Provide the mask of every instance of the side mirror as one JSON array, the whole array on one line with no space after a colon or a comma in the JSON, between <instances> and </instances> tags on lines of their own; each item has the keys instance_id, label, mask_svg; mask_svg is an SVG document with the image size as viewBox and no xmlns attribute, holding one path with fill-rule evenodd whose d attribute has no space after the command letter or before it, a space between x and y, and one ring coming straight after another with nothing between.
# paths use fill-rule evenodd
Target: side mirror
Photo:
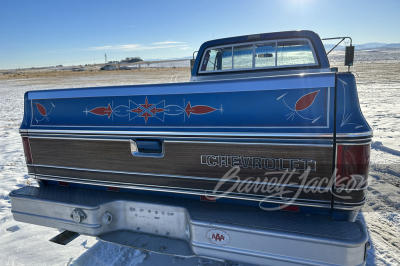
<instances>
[{"instance_id":1,"label":"side mirror","mask_svg":"<svg viewBox=\"0 0 400 266\"><path fill-rule=\"evenodd\" d=\"M345 66L353 66L354 56L354 54L355 46L346 46L345 51Z\"/></svg>"},{"instance_id":2,"label":"side mirror","mask_svg":"<svg viewBox=\"0 0 400 266\"><path fill-rule=\"evenodd\" d=\"M195 63L195 59L190 59L190 65L191 71L192 73Z\"/></svg>"},{"instance_id":3,"label":"side mirror","mask_svg":"<svg viewBox=\"0 0 400 266\"><path fill-rule=\"evenodd\" d=\"M192 73L195 63L195 59L196 61L195 57L195 53L199 52L198 51L194 51L196 52L193 52L193 57L194 58L190 59L190 69L191 67L190 73Z\"/></svg>"}]
</instances>

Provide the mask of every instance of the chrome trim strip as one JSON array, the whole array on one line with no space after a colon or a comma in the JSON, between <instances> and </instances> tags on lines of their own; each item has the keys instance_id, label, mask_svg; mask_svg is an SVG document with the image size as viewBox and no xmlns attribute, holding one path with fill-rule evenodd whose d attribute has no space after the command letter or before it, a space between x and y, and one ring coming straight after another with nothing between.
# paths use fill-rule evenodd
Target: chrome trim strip
<instances>
[{"instance_id":1,"label":"chrome trim strip","mask_svg":"<svg viewBox=\"0 0 400 266\"><path fill-rule=\"evenodd\" d=\"M267 141L272 144L273 142L284 144L293 144L288 142L282 142L280 141L304 142L312 140L313 142L317 141L323 143L328 143L319 145L326 145L333 146L333 139L309 138L238 138L228 137L230 138L216 137L213 138L209 137L196 137L160 136L132 135L128 136L122 135L123 136L111 135L107 136L93 135L73 135L62 134L32 135L31 133L32 138L55 139L66 139L97 140L118 140L125 141L133 138L152 139L164 139L164 141L190 141L197 142L195 141L210 142L219 142L224 143L225 138L229 142L239 142L245 144L250 143L254 141L261 143L260 141ZM313 145L312 142L308 144Z\"/></svg>"},{"instance_id":2,"label":"chrome trim strip","mask_svg":"<svg viewBox=\"0 0 400 266\"><path fill-rule=\"evenodd\" d=\"M354 211L359 210L363 207L362 206L356 207L351 207L339 206L335 206L334 204L333 209L336 210L343 210L347 211L354 210Z\"/></svg>"},{"instance_id":3,"label":"chrome trim strip","mask_svg":"<svg viewBox=\"0 0 400 266\"><path fill-rule=\"evenodd\" d=\"M28 132L28 130L26 129L19 129L19 134L20 132L21 137L29 137Z\"/></svg>"},{"instance_id":4,"label":"chrome trim strip","mask_svg":"<svg viewBox=\"0 0 400 266\"><path fill-rule=\"evenodd\" d=\"M74 137L67 137L49 136L38 136L32 135L28 138L37 139L53 139L72 140L86 140L105 141L114 141L125 142L129 142L129 139L125 139L121 138L120 139L112 138L92 138Z\"/></svg>"},{"instance_id":5,"label":"chrome trim strip","mask_svg":"<svg viewBox=\"0 0 400 266\"><path fill-rule=\"evenodd\" d=\"M196 130L201 129L223 129L221 130L230 129L264 129L262 130L269 129L301 129L299 130L306 129L330 129L330 120L327 120L327 124L322 126L267 126L263 125L257 126L214 126L209 125L199 126L184 126L179 125L173 126L168 126L164 125L158 126L146 126L147 129L157 129L161 128L166 129L192 129ZM118 125L112 126L114 125L108 125L106 126L102 125L97 126L89 125L85 126L81 125L53 125L31 124L31 128L47 128L45 127L52 128L106 128L119 129L122 127ZM143 125L131 125L130 128L135 129L143 129ZM329 116L330 109L327 108L327 116ZM326 105L329 107L329 104ZM330 87L327 88L330 89Z\"/></svg>"},{"instance_id":6,"label":"chrome trim strip","mask_svg":"<svg viewBox=\"0 0 400 266\"><path fill-rule=\"evenodd\" d=\"M357 189L349 189L343 188L345 189L341 188L337 188L336 186L336 182L334 188L336 190L340 189L345 192L361 191L364 191L368 189L368 185L364 187Z\"/></svg>"},{"instance_id":7,"label":"chrome trim strip","mask_svg":"<svg viewBox=\"0 0 400 266\"><path fill-rule=\"evenodd\" d=\"M281 146L308 146L327 147L333 147L333 145L325 144L308 144L288 143L264 143L244 142L233 142L213 141L199 141L181 140L183 141L177 140L165 140L165 142L170 143L195 143L214 144L223 144L242 145L262 145Z\"/></svg>"},{"instance_id":8,"label":"chrome trim strip","mask_svg":"<svg viewBox=\"0 0 400 266\"><path fill-rule=\"evenodd\" d=\"M362 141L355 143L343 143L338 141L336 144L337 145L355 146L356 145L367 145L372 143L372 140L368 139L364 142L360 142Z\"/></svg>"},{"instance_id":9,"label":"chrome trim strip","mask_svg":"<svg viewBox=\"0 0 400 266\"><path fill-rule=\"evenodd\" d=\"M366 197L363 201L355 203L346 203L334 202L333 205L333 209L344 210L360 210L362 208L366 201Z\"/></svg>"},{"instance_id":10,"label":"chrome trim strip","mask_svg":"<svg viewBox=\"0 0 400 266\"><path fill-rule=\"evenodd\" d=\"M158 188L175 189L177 190L175 191L184 191L185 189L189 191L194 191L192 192L200 191L197 193L193 193L196 194L200 193L200 195L204 195L205 190L201 189L189 188L169 187L165 186L149 185L132 183L128 183L109 181L92 180L88 179L69 177L52 175L48 175L38 174L40 175L36 175L36 179L45 180L53 180L57 181L62 180L72 180L71 182L86 184L93 184L91 183L97 184L103 186L117 186L122 185L122 188L129 188L142 189L142 187ZM253 197L255 196L256 197L258 195L252 195ZM180 193L185 193L183 192L177 192ZM171 190L174 191L176 190Z\"/></svg>"},{"instance_id":11,"label":"chrome trim strip","mask_svg":"<svg viewBox=\"0 0 400 266\"><path fill-rule=\"evenodd\" d=\"M110 135L127 135L131 137L134 135L167 136L182 136L186 137L191 136L219 137L278 137L282 138L286 137L315 138L332 138L334 134L328 133L324 134L318 133L262 133L236 132L232 133L218 132L179 132L157 131L109 131L87 130L51 130L29 129L27 133L33 133L66 134L87 134Z\"/></svg>"},{"instance_id":12,"label":"chrome trim strip","mask_svg":"<svg viewBox=\"0 0 400 266\"><path fill-rule=\"evenodd\" d=\"M175 178L192 179L212 181L218 182L221 179L204 177L188 176L175 175L157 174L151 173L129 172L119 171L105 170L95 169L79 168L67 167L47 165L35 165L35 167L54 168L59 169L74 170L79 171L96 172L114 174L136 175L143 176L167 177ZM241 179L240 183L246 183L263 184L263 182L247 181ZM297 188L301 187L300 185L286 184L284 185L279 185L277 186L292 187ZM311 188L309 189L317 188L321 187L309 186L301 186L304 188ZM235 180L227 180L224 182L238 182ZM264 183L267 185L271 184L272 185L278 185L274 183ZM329 191L332 191L332 188L325 188ZM42 176L41 174L36 174Z\"/></svg>"},{"instance_id":13,"label":"chrome trim strip","mask_svg":"<svg viewBox=\"0 0 400 266\"><path fill-rule=\"evenodd\" d=\"M337 142L343 143L344 145L347 144L351 145L351 143L361 143L365 142L372 141L372 138L368 137L364 137L360 138L352 138L354 139L346 138L337 138Z\"/></svg>"},{"instance_id":14,"label":"chrome trim strip","mask_svg":"<svg viewBox=\"0 0 400 266\"><path fill-rule=\"evenodd\" d=\"M359 133L339 133L335 136L338 138L342 138L342 137L346 138L351 137L373 137L373 131L371 131L373 130Z\"/></svg>"},{"instance_id":15,"label":"chrome trim strip","mask_svg":"<svg viewBox=\"0 0 400 266\"><path fill-rule=\"evenodd\" d=\"M183 194L196 195L205 195L206 190L199 190L199 192L192 191L188 191L169 189L158 187L136 186L123 183L115 182L98 182L90 180L82 179L77 179L73 178L52 176L39 175L35 178L40 179L54 181L60 181L60 180L68 182L83 184L91 185L108 186L112 185L121 188L154 191ZM250 195L250 197L244 197L227 195L222 197L223 198L236 199L252 201L261 201L269 203L286 204L292 199L284 200L267 199L261 197L256 199L255 195ZM303 200L299 202L295 202L291 205L306 206L310 207L327 208L331 208L331 203L327 201L320 201L312 200ZM322 202L327 202L323 204ZM316 202L314 203L310 201Z\"/></svg>"},{"instance_id":16,"label":"chrome trim strip","mask_svg":"<svg viewBox=\"0 0 400 266\"><path fill-rule=\"evenodd\" d=\"M250 142L246 142L216 141L212 140L208 141L198 140L200 141L194 140L164 140L165 143L192 143L215 144L221 144L244 145L260 145L283 146L305 146L328 147L333 147L333 144L315 144L309 143L311 144L293 143L276 143ZM92 138L72 137L68 137L48 136L32 136L29 138L46 139L52 139L75 140L85 140L108 141L132 142L132 139L128 139L102 138ZM164 153L164 146L163 148L163 155ZM137 138L140 136L134 136ZM161 155L156 157L162 157ZM145 155L140 155L143 156ZM35 165L30 165L33 166Z\"/></svg>"},{"instance_id":17,"label":"chrome trim strip","mask_svg":"<svg viewBox=\"0 0 400 266\"><path fill-rule=\"evenodd\" d=\"M302 75L313 74L326 73L331 72L330 68L320 68L316 69L312 69L288 70L276 69L276 71L271 70L258 72L244 72L246 73L240 72L227 72L229 73L224 72L212 75L205 75L191 76L190 82L196 82L217 81L228 80L230 81L234 79L238 80L242 79L259 78L268 77L285 76Z\"/></svg>"},{"instance_id":18,"label":"chrome trim strip","mask_svg":"<svg viewBox=\"0 0 400 266\"><path fill-rule=\"evenodd\" d=\"M181 136L185 137L192 136L219 137L281 137L279 138L288 137L313 138L332 138L334 134L328 133L276 133L238 132L234 132L230 133L226 132L183 132L161 131L110 131L88 130L60 130L30 129L28 130L20 131L20 133L33 133L42 134L46 133L53 134L73 134L84 135L88 134L105 135L126 135L133 136L131 135L172 136ZM367 132L359 133L348 133L338 134L336 138L351 138L372 137L373 135L371 130Z\"/></svg>"},{"instance_id":19,"label":"chrome trim strip","mask_svg":"<svg viewBox=\"0 0 400 266\"><path fill-rule=\"evenodd\" d=\"M346 202L336 201L335 200L334 205L353 206L357 206L359 207L363 205L366 201L366 196L362 201L358 202Z\"/></svg>"}]
</instances>

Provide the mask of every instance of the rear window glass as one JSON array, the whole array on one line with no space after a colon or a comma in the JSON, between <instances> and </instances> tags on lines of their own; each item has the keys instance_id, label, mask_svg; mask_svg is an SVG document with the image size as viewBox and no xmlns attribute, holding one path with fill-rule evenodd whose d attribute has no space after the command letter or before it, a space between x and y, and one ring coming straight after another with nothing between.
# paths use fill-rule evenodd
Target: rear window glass
<instances>
[{"instance_id":1,"label":"rear window glass","mask_svg":"<svg viewBox=\"0 0 400 266\"><path fill-rule=\"evenodd\" d=\"M256 44L255 45L255 67L257 68L264 67L268 67L275 66L276 60L275 52L276 54L276 48L275 43L258 43Z\"/></svg>"},{"instance_id":2,"label":"rear window glass","mask_svg":"<svg viewBox=\"0 0 400 266\"><path fill-rule=\"evenodd\" d=\"M307 41L287 41L283 42L277 42L277 65L280 66L293 65L297 65L314 64L315 60L310 46Z\"/></svg>"},{"instance_id":3,"label":"rear window glass","mask_svg":"<svg viewBox=\"0 0 400 266\"><path fill-rule=\"evenodd\" d=\"M233 46L234 56L233 60L234 64L234 69L248 68L252 68L253 60L252 61L253 53L253 45L246 45L242 46Z\"/></svg>"},{"instance_id":4,"label":"rear window glass","mask_svg":"<svg viewBox=\"0 0 400 266\"><path fill-rule=\"evenodd\" d=\"M216 47L206 50L203 57L200 69L200 72L207 72L224 71L244 69L276 68L288 66L298 66L317 65L314 52L308 40L304 39L295 39L297 40L274 41L247 43L249 44L228 45L221 47Z\"/></svg>"},{"instance_id":5,"label":"rear window glass","mask_svg":"<svg viewBox=\"0 0 400 266\"><path fill-rule=\"evenodd\" d=\"M217 48L208 50L205 55L202 66L201 67L201 71L211 71L225 69L232 69L232 47L223 47L221 48Z\"/></svg>"}]
</instances>

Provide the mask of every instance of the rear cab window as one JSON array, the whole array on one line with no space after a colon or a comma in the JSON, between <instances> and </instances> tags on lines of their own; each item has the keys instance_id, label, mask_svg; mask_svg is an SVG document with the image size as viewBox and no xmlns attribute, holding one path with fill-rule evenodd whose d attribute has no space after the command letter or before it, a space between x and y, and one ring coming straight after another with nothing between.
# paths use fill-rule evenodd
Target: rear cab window
<instances>
[{"instance_id":1,"label":"rear cab window","mask_svg":"<svg viewBox=\"0 0 400 266\"><path fill-rule=\"evenodd\" d=\"M206 50L203 56L199 73L208 73L229 71L248 70L294 67L309 66L313 66L318 65L314 49L310 41L304 38L270 41L262 41L212 47Z\"/></svg>"}]
</instances>

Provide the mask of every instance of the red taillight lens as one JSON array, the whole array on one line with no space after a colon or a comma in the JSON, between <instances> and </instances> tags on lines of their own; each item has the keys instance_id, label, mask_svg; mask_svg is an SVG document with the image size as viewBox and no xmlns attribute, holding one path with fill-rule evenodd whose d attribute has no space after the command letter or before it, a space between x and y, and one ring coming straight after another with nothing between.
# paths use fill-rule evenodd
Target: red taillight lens
<instances>
[{"instance_id":1,"label":"red taillight lens","mask_svg":"<svg viewBox=\"0 0 400 266\"><path fill-rule=\"evenodd\" d=\"M344 187L353 189L356 188L362 188L366 186L368 176L370 160L370 144L354 145L340 144L342 145L337 145L337 166L336 183L336 187Z\"/></svg>"},{"instance_id":2,"label":"red taillight lens","mask_svg":"<svg viewBox=\"0 0 400 266\"><path fill-rule=\"evenodd\" d=\"M287 205L280 205L279 208L280 206L280 210L287 211L295 212L299 212L299 206Z\"/></svg>"},{"instance_id":3,"label":"red taillight lens","mask_svg":"<svg viewBox=\"0 0 400 266\"><path fill-rule=\"evenodd\" d=\"M119 192L119 188L117 187L107 187L107 191L118 192Z\"/></svg>"},{"instance_id":4,"label":"red taillight lens","mask_svg":"<svg viewBox=\"0 0 400 266\"><path fill-rule=\"evenodd\" d=\"M216 202L216 197L203 195L200 195L200 201Z\"/></svg>"},{"instance_id":5,"label":"red taillight lens","mask_svg":"<svg viewBox=\"0 0 400 266\"><path fill-rule=\"evenodd\" d=\"M30 146L29 139L28 137L22 137L23 146L26 162L28 164L32 164L33 162Z\"/></svg>"},{"instance_id":6,"label":"red taillight lens","mask_svg":"<svg viewBox=\"0 0 400 266\"><path fill-rule=\"evenodd\" d=\"M69 187L69 183L67 182L62 181L58 181L58 185L60 186Z\"/></svg>"}]
</instances>

